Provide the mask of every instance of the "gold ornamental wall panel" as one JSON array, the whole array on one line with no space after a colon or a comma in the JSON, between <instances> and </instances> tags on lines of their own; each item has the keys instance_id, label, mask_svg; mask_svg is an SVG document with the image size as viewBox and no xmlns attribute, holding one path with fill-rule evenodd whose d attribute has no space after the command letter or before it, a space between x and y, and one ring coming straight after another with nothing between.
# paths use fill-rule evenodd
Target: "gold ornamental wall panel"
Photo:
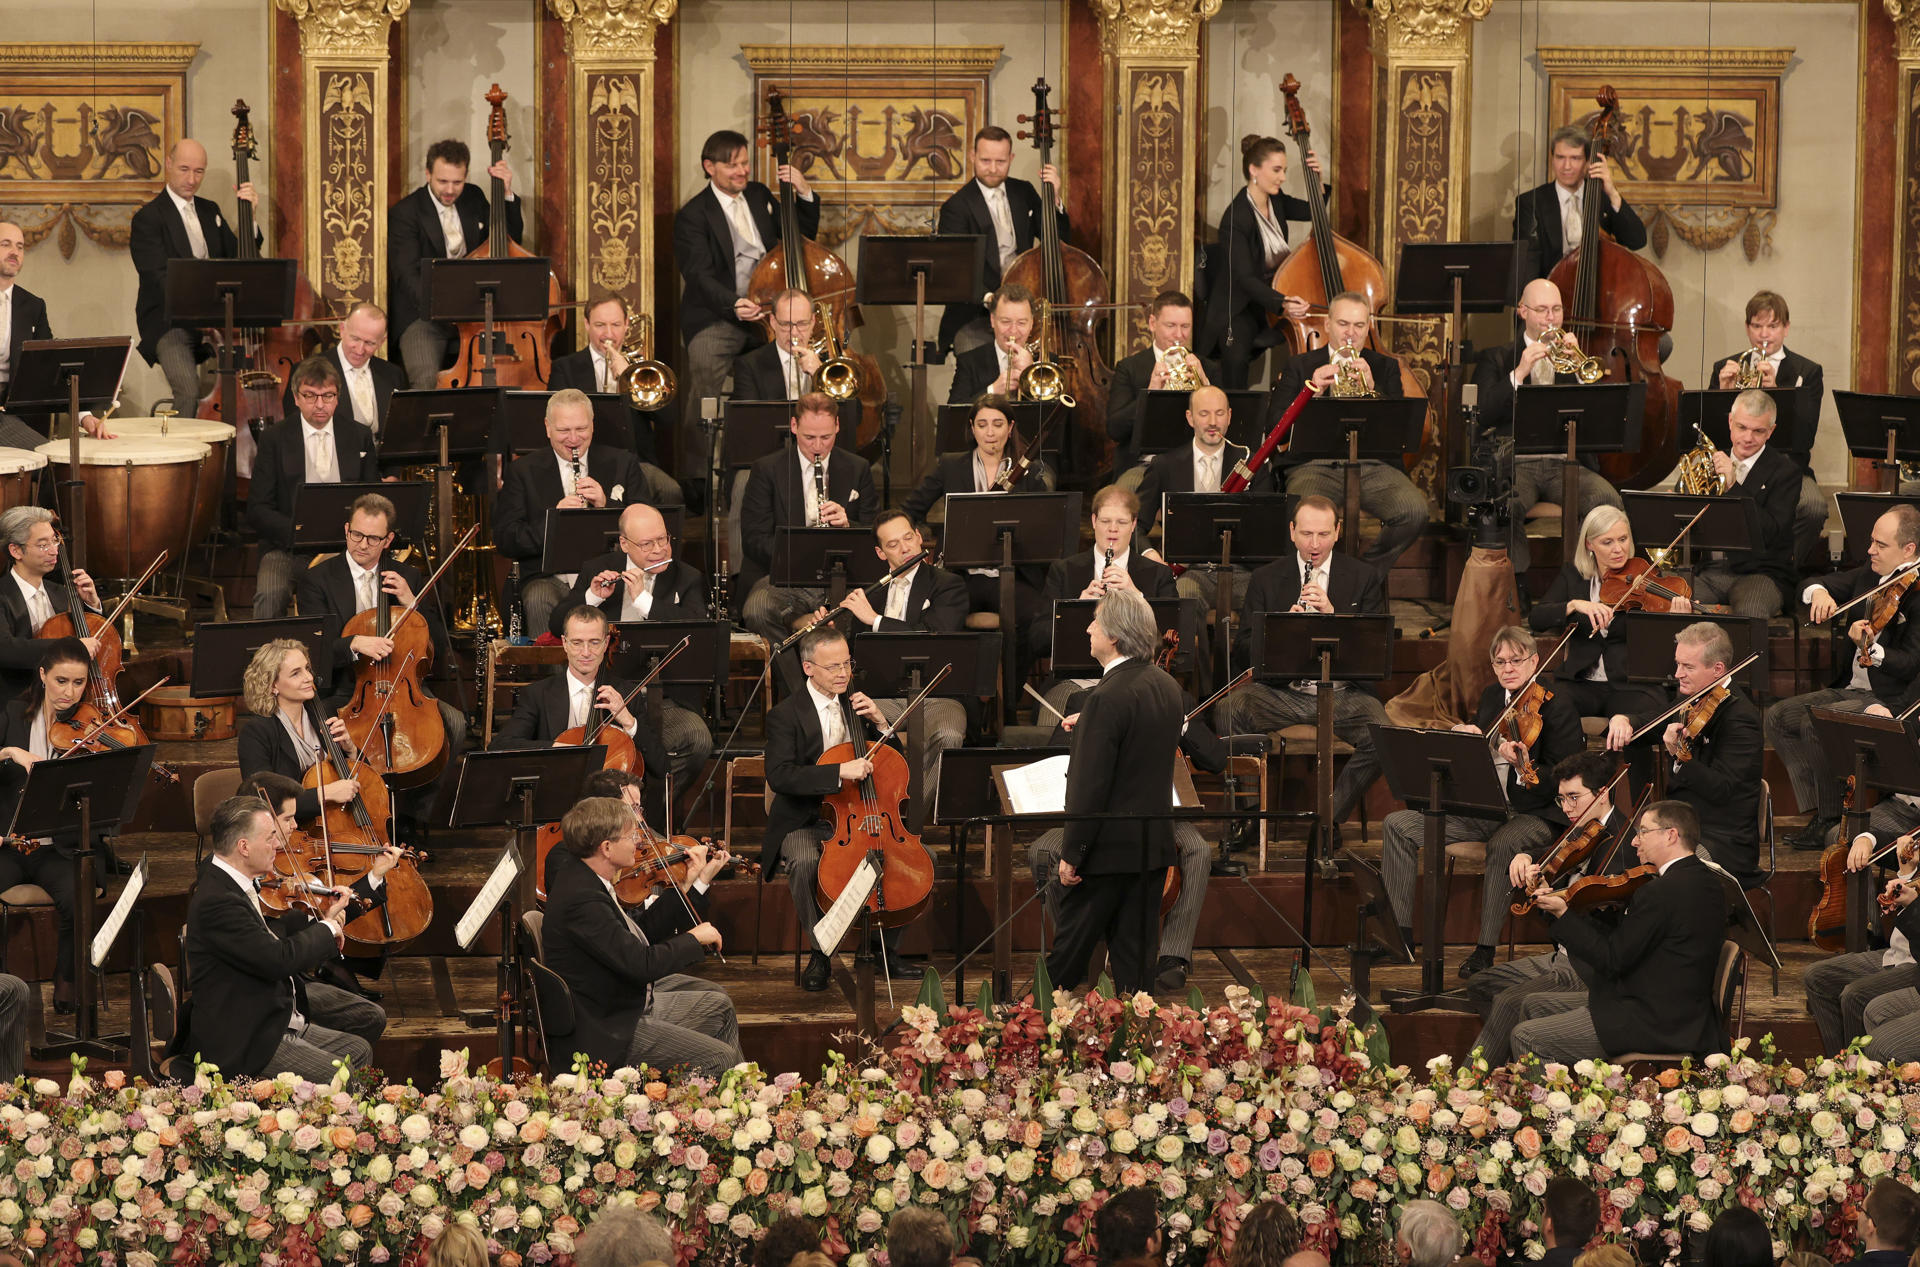
<instances>
[{"instance_id":1,"label":"gold ornamental wall panel","mask_svg":"<svg viewBox=\"0 0 1920 1267\"><path fill-rule=\"evenodd\" d=\"M1197 134L1195 73L1186 65L1154 66L1133 60L1121 72L1116 100L1123 102L1118 125L1123 141L1117 152L1115 205L1118 209L1113 297L1118 302L1143 303L1165 289L1184 289L1193 269L1191 209L1195 138ZM1126 320L1117 322L1116 355L1122 355L1146 339L1144 309L1120 310Z\"/></svg>"}]
</instances>

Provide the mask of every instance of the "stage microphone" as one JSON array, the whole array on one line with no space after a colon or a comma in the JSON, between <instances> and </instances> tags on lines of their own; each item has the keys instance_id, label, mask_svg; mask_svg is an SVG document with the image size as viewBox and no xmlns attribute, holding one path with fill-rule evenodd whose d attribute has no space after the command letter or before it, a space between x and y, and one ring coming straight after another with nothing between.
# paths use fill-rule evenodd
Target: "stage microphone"
<instances>
[{"instance_id":1,"label":"stage microphone","mask_svg":"<svg viewBox=\"0 0 1920 1267\"><path fill-rule=\"evenodd\" d=\"M716 426L719 413L719 399L710 395L701 399L701 417L703 426L710 429Z\"/></svg>"},{"instance_id":2,"label":"stage microphone","mask_svg":"<svg viewBox=\"0 0 1920 1267\"><path fill-rule=\"evenodd\" d=\"M1477 383L1470 382L1463 384L1461 392L1461 405L1463 412L1470 417L1477 416L1478 387Z\"/></svg>"}]
</instances>

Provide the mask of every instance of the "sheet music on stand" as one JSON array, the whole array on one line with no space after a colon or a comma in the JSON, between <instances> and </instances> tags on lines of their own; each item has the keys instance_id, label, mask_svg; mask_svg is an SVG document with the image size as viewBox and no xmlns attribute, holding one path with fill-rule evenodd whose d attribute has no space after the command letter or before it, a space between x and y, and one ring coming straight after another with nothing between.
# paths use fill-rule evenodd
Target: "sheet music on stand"
<instances>
[{"instance_id":1,"label":"sheet music on stand","mask_svg":"<svg viewBox=\"0 0 1920 1267\"><path fill-rule=\"evenodd\" d=\"M1008 812L1018 815L1064 814L1070 754L1064 752L1025 765L994 768L995 779L1004 794ZM1190 778L1183 762L1176 762L1170 802L1172 809L1197 808L1199 803Z\"/></svg>"},{"instance_id":2,"label":"sheet music on stand","mask_svg":"<svg viewBox=\"0 0 1920 1267\"><path fill-rule=\"evenodd\" d=\"M89 952L90 962L95 969L101 968L122 927L133 911L134 905L146 886L148 875L148 859L143 855L126 884L120 896L92 940Z\"/></svg>"},{"instance_id":3,"label":"sheet music on stand","mask_svg":"<svg viewBox=\"0 0 1920 1267\"><path fill-rule=\"evenodd\" d=\"M863 860L851 877L832 906L814 926L813 933L815 944L823 954L832 955L837 949L842 938L858 917L878 878L878 873L870 860Z\"/></svg>"},{"instance_id":4,"label":"sheet music on stand","mask_svg":"<svg viewBox=\"0 0 1920 1267\"><path fill-rule=\"evenodd\" d=\"M517 844L510 843L503 851L492 872L456 926L455 937L462 950L469 950L473 941L505 897L523 869Z\"/></svg>"}]
</instances>

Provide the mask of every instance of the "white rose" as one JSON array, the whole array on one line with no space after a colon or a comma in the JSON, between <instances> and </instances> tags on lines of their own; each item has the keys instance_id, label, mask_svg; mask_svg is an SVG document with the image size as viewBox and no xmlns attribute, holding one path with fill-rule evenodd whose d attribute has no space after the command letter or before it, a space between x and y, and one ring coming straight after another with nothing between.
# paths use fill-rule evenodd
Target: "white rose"
<instances>
[{"instance_id":1,"label":"white rose","mask_svg":"<svg viewBox=\"0 0 1920 1267\"><path fill-rule=\"evenodd\" d=\"M1717 1134L1719 1127L1719 1119L1715 1113L1708 1111L1703 1111L1693 1115L1689 1123L1690 1129L1703 1138L1710 1138Z\"/></svg>"},{"instance_id":2,"label":"white rose","mask_svg":"<svg viewBox=\"0 0 1920 1267\"><path fill-rule=\"evenodd\" d=\"M865 1151L868 1160L875 1165L885 1164L893 1151L893 1141L883 1134L876 1134L869 1138Z\"/></svg>"},{"instance_id":3,"label":"white rose","mask_svg":"<svg viewBox=\"0 0 1920 1267\"><path fill-rule=\"evenodd\" d=\"M469 1149L477 1153L486 1147L490 1139L488 1131L477 1124L464 1127L459 1134L459 1142Z\"/></svg>"},{"instance_id":4,"label":"white rose","mask_svg":"<svg viewBox=\"0 0 1920 1267\"><path fill-rule=\"evenodd\" d=\"M1636 1150L1643 1146L1646 1141L1646 1131L1644 1126L1637 1122L1630 1122L1621 1129L1619 1141L1624 1148Z\"/></svg>"},{"instance_id":5,"label":"white rose","mask_svg":"<svg viewBox=\"0 0 1920 1267\"><path fill-rule=\"evenodd\" d=\"M400 1123L400 1131L407 1140L413 1143L423 1142L431 1135L432 1129L430 1121L422 1114L412 1114Z\"/></svg>"}]
</instances>

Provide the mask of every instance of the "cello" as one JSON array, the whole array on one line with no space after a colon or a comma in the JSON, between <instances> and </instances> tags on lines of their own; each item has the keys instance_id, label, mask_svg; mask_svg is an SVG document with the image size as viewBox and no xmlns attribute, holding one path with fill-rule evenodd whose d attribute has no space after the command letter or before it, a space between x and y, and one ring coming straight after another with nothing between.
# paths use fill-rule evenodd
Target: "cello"
<instances>
[{"instance_id":1,"label":"cello","mask_svg":"<svg viewBox=\"0 0 1920 1267\"><path fill-rule=\"evenodd\" d=\"M85 700L101 714L115 714L121 709L117 685L122 666L123 644L115 626L136 593L169 557L164 548L108 616L89 612L73 580L75 566L65 547L60 554L61 573L65 583L68 611L51 616L35 635L35 639L94 638L98 647L89 664L89 682ZM125 723L134 737L133 745L150 743L135 717L129 716Z\"/></svg>"},{"instance_id":2,"label":"cello","mask_svg":"<svg viewBox=\"0 0 1920 1267\"><path fill-rule=\"evenodd\" d=\"M426 619L417 609L438 580L478 534L479 525L471 526L397 617L392 614L392 596L382 585L375 606L353 616L343 627L340 637L373 636L391 641L394 649L380 661L367 660L356 667L356 684L349 702L337 713L366 762L386 775L394 787L407 788L433 781L444 767L448 756L445 725L436 700L426 689L421 678L433 659L432 639Z\"/></svg>"},{"instance_id":3,"label":"cello","mask_svg":"<svg viewBox=\"0 0 1920 1267\"><path fill-rule=\"evenodd\" d=\"M1110 306L1111 288L1099 264L1088 253L1061 240L1057 211L1063 191L1043 181L1039 242L1013 259L1003 273L1002 286L1025 285L1043 304L1049 326L1043 343L1069 374L1063 389L1075 398L1073 424L1096 471L1111 468L1115 446L1106 428L1107 402L1112 371L1101 353L1096 335L1101 313ZM1033 140L1043 168L1051 165L1056 113L1049 105L1050 86L1043 77L1034 83L1034 114L1017 116L1018 121L1032 125L1032 131L1019 131L1019 138Z\"/></svg>"},{"instance_id":4,"label":"cello","mask_svg":"<svg viewBox=\"0 0 1920 1267\"><path fill-rule=\"evenodd\" d=\"M1619 487L1648 488L1672 471L1678 457L1680 382L1663 372L1659 340L1674 326L1674 302L1670 286L1658 266L1602 234L1598 212L1605 193L1603 186L1582 193L1582 245L1555 265L1549 276L1565 300L1565 328L1574 333L1584 353L1599 360L1607 371L1602 381L1646 383L1646 401L1639 448L1630 453L1598 455L1601 473ZM1618 129L1619 97L1608 84L1596 96L1600 109L1590 126L1596 158L1607 160Z\"/></svg>"},{"instance_id":5,"label":"cello","mask_svg":"<svg viewBox=\"0 0 1920 1267\"><path fill-rule=\"evenodd\" d=\"M830 327L843 359L852 360L857 368L857 396L863 404L855 445L862 449L879 437L886 387L878 364L871 355L847 350L848 335L863 322L853 298L856 282L852 268L836 253L805 236L800 230L796 191L790 183L776 180L780 197L779 220L780 238L756 264L748 283L748 298L764 310L770 336L777 340L778 332L772 329L775 299L785 289L806 292L814 305L814 327L807 338L823 361L830 359L825 350ZM767 114L761 125L777 167L791 165L792 139L799 131L784 109L784 101L778 89L768 89Z\"/></svg>"},{"instance_id":6,"label":"cello","mask_svg":"<svg viewBox=\"0 0 1920 1267\"><path fill-rule=\"evenodd\" d=\"M566 301L557 278L549 273L548 314L545 320L492 323L492 344L487 343L487 322L457 322L459 350L455 366L440 373L436 385L440 388L475 386L544 390L550 372L552 341L561 329ZM491 176L488 233L485 242L486 259L537 258L512 238L505 224L506 189L502 178ZM496 82L484 97L489 104L488 139L492 165L500 163L509 142L504 104L507 96Z\"/></svg>"}]
</instances>

